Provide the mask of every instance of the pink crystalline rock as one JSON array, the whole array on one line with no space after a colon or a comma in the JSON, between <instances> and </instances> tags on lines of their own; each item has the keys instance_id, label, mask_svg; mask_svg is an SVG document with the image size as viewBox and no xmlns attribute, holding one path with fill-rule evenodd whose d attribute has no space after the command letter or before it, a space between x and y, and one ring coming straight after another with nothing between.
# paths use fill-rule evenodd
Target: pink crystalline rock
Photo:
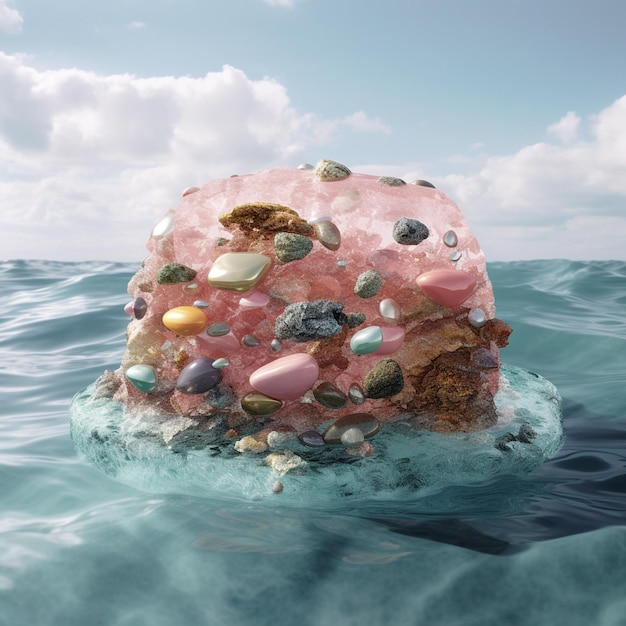
<instances>
[{"instance_id":1,"label":"pink crystalline rock","mask_svg":"<svg viewBox=\"0 0 626 626\"><path fill-rule=\"evenodd\" d=\"M499 382L499 348L506 345L511 328L495 317L494 298L482 251L457 205L432 186L355 173L332 161L321 161L316 168L277 169L212 181L201 187L186 189L179 207L156 226L148 242L150 255L128 285L130 295L148 304L141 320L131 315L115 399L144 414L190 418L197 428L218 438L254 435L258 439L271 430L299 435L319 429L320 425L358 412L368 424L401 421L439 432L476 431L493 425L497 420L493 398ZM146 393L124 373L136 365L150 366L156 375L156 385ZM180 374L198 359L199 392L189 393L196 383L177 389ZM165 326L163 316L176 307L195 307L165 318L172 327Z\"/></svg>"}]
</instances>

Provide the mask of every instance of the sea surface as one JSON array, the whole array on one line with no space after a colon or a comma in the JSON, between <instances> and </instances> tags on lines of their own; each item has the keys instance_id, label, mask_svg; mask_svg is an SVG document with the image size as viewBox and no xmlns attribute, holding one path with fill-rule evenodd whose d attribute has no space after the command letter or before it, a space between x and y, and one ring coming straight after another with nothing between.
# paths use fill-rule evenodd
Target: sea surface
<instances>
[{"instance_id":1,"label":"sea surface","mask_svg":"<svg viewBox=\"0 0 626 626\"><path fill-rule=\"evenodd\" d=\"M470 486L449 486L411 502L377 510L357 502L338 512L281 505L280 498L261 503L146 493L119 483L77 456L69 433L69 407L73 396L107 369L117 369L125 346L127 284L137 265L102 262L72 263L16 260L0 262L0 626L320 625L442 626L467 625L603 626L626 624L626 262L575 262L564 260L492 263L487 267L495 289L498 316L514 328L509 346L501 352L504 362L537 372L556 384L563 398L565 443L557 455L529 475L496 477Z\"/></svg>"}]
</instances>

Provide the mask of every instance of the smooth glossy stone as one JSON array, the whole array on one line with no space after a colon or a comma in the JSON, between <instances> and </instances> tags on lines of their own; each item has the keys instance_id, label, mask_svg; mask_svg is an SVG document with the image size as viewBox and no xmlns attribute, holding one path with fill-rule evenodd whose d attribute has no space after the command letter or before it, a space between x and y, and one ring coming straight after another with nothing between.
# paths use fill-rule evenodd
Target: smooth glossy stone
<instances>
[{"instance_id":1,"label":"smooth glossy stone","mask_svg":"<svg viewBox=\"0 0 626 626\"><path fill-rule=\"evenodd\" d=\"M256 347L260 345L260 340L253 335L249 334L246 334L242 339L242 341L246 347Z\"/></svg>"},{"instance_id":2,"label":"smooth glossy stone","mask_svg":"<svg viewBox=\"0 0 626 626\"><path fill-rule=\"evenodd\" d=\"M144 364L139 364L129 367L125 372L126 379L141 392L148 393L156 387L157 379L155 369L151 366Z\"/></svg>"},{"instance_id":3,"label":"smooth glossy stone","mask_svg":"<svg viewBox=\"0 0 626 626\"><path fill-rule=\"evenodd\" d=\"M359 405L365 402L365 397L363 389L356 383L353 383L349 388L348 392L348 396L351 402L356 405Z\"/></svg>"},{"instance_id":4,"label":"smooth glossy stone","mask_svg":"<svg viewBox=\"0 0 626 626\"><path fill-rule=\"evenodd\" d=\"M197 271L189 267L179 263L167 263L158 270L157 277L157 282L162 285L170 285L179 283L190 282L196 277Z\"/></svg>"},{"instance_id":5,"label":"smooth glossy stone","mask_svg":"<svg viewBox=\"0 0 626 626\"><path fill-rule=\"evenodd\" d=\"M476 279L466 272L459 270L455 270L440 269L426 272L420 275L416 280L417 284L430 299L444 306L451 308L461 305L465 300L471 296L475 289L476 285Z\"/></svg>"},{"instance_id":6,"label":"smooth glossy stone","mask_svg":"<svg viewBox=\"0 0 626 626\"><path fill-rule=\"evenodd\" d=\"M170 330L179 335L186 336L197 335L206 327L207 321L205 314L201 309L191 306L180 306L169 310L163 315L162 320L163 324Z\"/></svg>"},{"instance_id":7,"label":"smooth glossy stone","mask_svg":"<svg viewBox=\"0 0 626 626\"><path fill-rule=\"evenodd\" d=\"M326 429L322 435L325 442L331 444L337 444L341 443L341 438L344 433L352 428L356 428L360 430L364 438L369 438L375 435L380 429L380 424L376 418L368 413L355 413L341 417Z\"/></svg>"},{"instance_id":8,"label":"smooth glossy stone","mask_svg":"<svg viewBox=\"0 0 626 626\"><path fill-rule=\"evenodd\" d=\"M332 217L328 215L319 215L314 217L307 220L307 223L312 226L320 222L332 222Z\"/></svg>"},{"instance_id":9,"label":"smooth glossy stone","mask_svg":"<svg viewBox=\"0 0 626 626\"><path fill-rule=\"evenodd\" d=\"M429 237L429 229L421 221L412 218L402 217L394 223L392 234L393 237L396 242L403 245L417 245Z\"/></svg>"},{"instance_id":10,"label":"smooth glossy stone","mask_svg":"<svg viewBox=\"0 0 626 626\"><path fill-rule=\"evenodd\" d=\"M218 384L222 379L223 375L220 369L213 368L213 360L206 357L201 357L191 362L181 371L176 384L176 389L182 393L191 394L198 394L207 392Z\"/></svg>"},{"instance_id":11,"label":"smooth glossy stone","mask_svg":"<svg viewBox=\"0 0 626 626\"><path fill-rule=\"evenodd\" d=\"M262 279L270 268L271 262L270 258L262 254L242 252L224 253L216 259L211 268L208 275L208 281L213 287L236 292L245 292L255 287Z\"/></svg>"},{"instance_id":12,"label":"smooth glossy stone","mask_svg":"<svg viewBox=\"0 0 626 626\"><path fill-rule=\"evenodd\" d=\"M280 409L284 405L281 401L267 396L261 393L253 392L245 395L241 400L241 406L249 415L260 416L269 415Z\"/></svg>"},{"instance_id":13,"label":"smooth glossy stone","mask_svg":"<svg viewBox=\"0 0 626 626\"><path fill-rule=\"evenodd\" d=\"M338 260L340 261L337 261L337 266L342 269L346 267L347 266L347 262L342 260Z\"/></svg>"},{"instance_id":14,"label":"smooth glossy stone","mask_svg":"<svg viewBox=\"0 0 626 626\"><path fill-rule=\"evenodd\" d=\"M281 341L275 338L270 343L270 347L273 352L277 352L281 350L283 346Z\"/></svg>"},{"instance_id":15,"label":"smooth glossy stone","mask_svg":"<svg viewBox=\"0 0 626 626\"><path fill-rule=\"evenodd\" d=\"M479 328L485 325L487 321L487 318L483 310L478 308L475 308L470 311L468 315L468 320L473 327Z\"/></svg>"},{"instance_id":16,"label":"smooth glossy stone","mask_svg":"<svg viewBox=\"0 0 626 626\"><path fill-rule=\"evenodd\" d=\"M400 349L404 342L405 332L403 328L399 326L381 326L382 336L382 342L379 348L374 351L374 354L381 355L386 355L391 354Z\"/></svg>"},{"instance_id":17,"label":"smooth glossy stone","mask_svg":"<svg viewBox=\"0 0 626 626\"><path fill-rule=\"evenodd\" d=\"M381 316L385 321L393 323L398 323L401 319L401 310L399 304L393 299L388 298L383 300L379 304L379 312Z\"/></svg>"},{"instance_id":18,"label":"smooth glossy stone","mask_svg":"<svg viewBox=\"0 0 626 626\"><path fill-rule=\"evenodd\" d=\"M137 297L133 302L133 313L136 319L138 320L142 319L145 315L147 311L147 303L143 297Z\"/></svg>"},{"instance_id":19,"label":"smooth glossy stone","mask_svg":"<svg viewBox=\"0 0 626 626\"><path fill-rule=\"evenodd\" d=\"M242 297L239 301L239 306L244 309L253 309L265 307L269 303L270 299L268 295L258 292L254 292L247 296Z\"/></svg>"},{"instance_id":20,"label":"smooth glossy stone","mask_svg":"<svg viewBox=\"0 0 626 626\"><path fill-rule=\"evenodd\" d=\"M192 305L198 308L207 308L209 307L209 303L207 301L201 300L196 300Z\"/></svg>"},{"instance_id":21,"label":"smooth glossy stone","mask_svg":"<svg viewBox=\"0 0 626 626\"><path fill-rule=\"evenodd\" d=\"M323 246L330 250L334 251L338 250L341 244L341 234L337 226L331 221L321 221L315 223L313 226L318 240Z\"/></svg>"},{"instance_id":22,"label":"smooth glossy stone","mask_svg":"<svg viewBox=\"0 0 626 626\"><path fill-rule=\"evenodd\" d=\"M351 175L351 170L344 165L335 161L322 159L318 162L315 168L314 173L321 181L330 182L344 179Z\"/></svg>"},{"instance_id":23,"label":"smooth glossy stone","mask_svg":"<svg viewBox=\"0 0 626 626\"><path fill-rule=\"evenodd\" d=\"M192 194L200 190L199 187L194 186L190 186L190 187L185 188L182 193L182 197Z\"/></svg>"},{"instance_id":24,"label":"smooth glossy stone","mask_svg":"<svg viewBox=\"0 0 626 626\"><path fill-rule=\"evenodd\" d=\"M206 352L215 359L223 357L236 351L240 348L240 344L238 340L232 332L230 332L224 335L211 336L206 333L200 333L197 338L202 339L206 348Z\"/></svg>"},{"instance_id":25,"label":"smooth glossy stone","mask_svg":"<svg viewBox=\"0 0 626 626\"><path fill-rule=\"evenodd\" d=\"M458 238L454 230L449 230L444 234L443 239L444 244L449 247L456 247L458 243Z\"/></svg>"},{"instance_id":26,"label":"smooth glossy stone","mask_svg":"<svg viewBox=\"0 0 626 626\"><path fill-rule=\"evenodd\" d=\"M173 231L175 219L175 214L172 213L160 221L153 229L151 236L156 239L161 238Z\"/></svg>"},{"instance_id":27,"label":"smooth glossy stone","mask_svg":"<svg viewBox=\"0 0 626 626\"><path fill-rule=\"evenodd\" d=\"M298 165L297 169L302 170L310 170L314 169L314 166L311 164L307 163L303 163L299 165Z\"/></svg>"},{"instance_id":28,"label":"smooth glossy stone","mask_svg":"<svg viewBox=\"0 0 626 626\"><path fill-rule=\"evenodd\" d=\"M252 373L249 380L252 387L257 391L270 397L282 400L293 400L300 397L313 386L319 375L319 366L316 360L311 355L304 353L297 353L273 360Z\"/></svg>"},{"instance_id":29,"label":"smooth glossy stone","mask_svg":"<svg viewBox=\"0 0 626 626\"><path fill-rule=\"evenodd\" d=\"M323 446L327 444L324 439L320 433L314 430L310 430L302 433L298 435L298 439L306 446L313 447Z\"/></svg>"},{"instance_id":30,"label":"smooth glossy stone","mask_svg":"<svg viewBox=\"0 0 626 626\"><path fill-rule=\"evenodd\" d=\"M363 442L365 438L363 433L358 427L354 426L342 433L340 440L341 444L345 446L349 446L359 444Z\"/></svg>"},{"instance_id":31,"label":"smooth glossy stone","mask_svg":"<svg viewBox=\"0 0 626 626\"><path fill-rule=\"evenodd\" d=\"M124 312L129 315L132 315L133 313L134 304L134 300L129 302L124 306Z\"/></svg>"},{"instance_id":32,"label":"smooth glossy stone","mask_svg":"<svg viewBox=\"0 0 626 626\"><path fill-rule=\"evenodd\" d=\"M383 334L381 328L378 326L370 326L356 332L350 340L350 347L353 352L358 355L363 355L375 352L381 345L383 341Z\"/></svg>"},{"instance_id":33,"label":"smooth glossy stone","mask_svg":"<svg viewBox=\"0 0 626 626\"><path fill-rule=\"evenodd\" d=\"M216 337L226 335L230 332L230 328L227 323L219 322L213 324L208 327L206 332L209 336Z\"/></svg>"},{"instance_id":34,"label":"smooth glossy stone","mask_svg":"<svg viewBox=\"0 0 626 626\"><path fill-rule=\"evenodd\" d=\"M229 360L225 357L221 357L221 358L216 359L212 362L212 366L216 369L223 369L229 366L230 364Z\"/></svg>"},{"instance_id":35,"label":"smooth glossy stone","mask_svg":"<svg viewBox=\"0 0 626 626\"><path fill-rule=\"evenodd\" d=\"M330 382L322 382L313 390L313 394L316 400L325 407L332 409L340 409L345 407L348 402L348 396Z\"/></svg>"},{"instance_id":36,"label":"smooth glossy stone","mask_svg":"<svg viewBox=\"0 0 626 626\"><path fill-rule=\"evenodd\" d=\"M417 179L419 180L412 181L412 183L411 184L419 186L427 187L435 189L436 188L433 184L428 181L421 179Z\"/></svg>"},{"instance_id":37,"label":"smooth glossy stone","mask_svg":"<svg viewBox=\"0 0 626 626\"><path fill-rule=\"evenodd\" d=\"M183 291L188 292L193 292L198 290L198 285L195 283L189 283L191 284L186 284L182 286Z\"/></svg>"},{"instance_id":38,"label":"smooth glossy stone","mask_svg":"<svg viewBox=\"0 0 626 626\"><path fill-rule=\"evenodd\" d=\"M457 250L450 255L450 260L454 262L455 262L461 259L462 255L461 251L459 251Z\"/></svg>"}]
</instances>

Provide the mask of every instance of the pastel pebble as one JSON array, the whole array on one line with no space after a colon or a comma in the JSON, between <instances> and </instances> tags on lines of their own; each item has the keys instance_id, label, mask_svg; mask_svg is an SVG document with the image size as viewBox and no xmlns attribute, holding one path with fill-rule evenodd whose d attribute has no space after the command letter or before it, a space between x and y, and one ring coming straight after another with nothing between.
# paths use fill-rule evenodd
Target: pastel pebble
<instances>
[{"instance_id":1,"label":"pastel pebble","mask_svg":"<svg viewBox=\"0 0 626 626\"><path fill-rule=\"evenodd\" d=\"M265 307L269 303L270 299L268 295L258 292L254 292L247 296L242 297L239 301L239 306L244 309L252 309Z\"/></svg>"},{"instance_id":2,"label":"pastel pebble","mask_svg":"<svg viewBox=\"0 0 626 626\"><path fill-rule=\"evenodd\" d=\"M157 239L163 237L173 231L175 219L175 214L170 214L161 220L153 229L152 233L152 237Z\"/></svg>"},{"instance_id":3,"label":"pastel pebble","mask_svg":"<svg viewBox=\"0 0 626 626\"><path fill-rule=\"evenodd\" d=\"M148 393L155 388L157 381L156 372L152 366L144 364L137 364L128 368L125 372L126 379L141 392Z\"/></svg>"},{"instance_id":4,"label":"pastel pebble","mask_svg":"<svg viewBox=\"0 0 626 626\"><path fill-rule=\"evenodd\" d=\"M220 369L213 368L213 360L205 357L200 357L189 364L181 371L176 384L176 389L182 393L191 394L198 394L207 392L221 381L223 375Z\"/></svg>"},{"instance_id":5,"label":"pastel pebble","mask_svg":"<svg viewBox=\"0 0 626 626\"><path fill-rule=\"evenodd\" d=\"M333 444L342 443L342 435L353 428L357 428L362 434L363 438L368 438L374 436L380 429L380 424L376 418L370 414L366 413L353 413L342 417L337 420L326 429L322 435L325 442Z\"/></svg>"},{"instance_id":6,"label":"pastel pebble","mask_svg":"<svg viewBox=\"0 0 626 626\"><path fill-rule=\"evenodd\" d=\"M226 335L212 336L205 333L199 334L198 338L203 340L204 344L207 346L207 350L212 357L217 358L224 357L240 348L240 345L238 340L233 333L229 331Z\"/></svg>"},{"instance_id":7,"label":"pastel pebble","mask_svg":"<svg viewBox=\"0 0 626 626\"><path fill-rule=\"evenodd\" d=\"M199 187L194 186L190 186L190 187L185 188L182 193L182 197L192 194L198 191L199 191Z\"/></svg>"},{"instance_id":8,"label":"pastel pebble","mask_svg":"<svg viewBox=\"0 0 626 626\"><path fill-rule=\"evenodd\" d=\"M363 355L375 352L381 345L383 341L383 334L381 328L378 326L370 326L356 332L352 337L350 341L350 347L353 352L358 355Z\"/></svg>"},{"instance_id":9,"label":"pastel pebble","mask_svg":"<svg viewBox=\"0 0 626 626\"><path fill-rule=\"evenodd\" d=\"M382 338L382 342L379 348L374 351L374 354L381 355L386 355L391 354L399 350L403 343L405 336L405 332L403 328L399 326L381 326Z\"/></svg>"},{"instance_id":10,"label":"pastel pebble","mask_svg":"<svg viewBox=\"0 0 626 626\"><path fill-rule=\"evenodd\" d=\"M275 399L284 400L294 400L300 397L313 386L319 375L319 366L315 358L305 353L295 353L272 361L254 371L250 376L249 381L252 387L257 391Z\"/></svg>"},{"instance_id":11,"label":"pastel pebble","mask_svg":"<svg viewBox=\"0 0 626 626\"><path fill-rule=\"evenodd\" d=\"M136 319L138 320L142 319L145 315L147 311L147 303L143 297L137 297L133 302L133 313Z\"/></svg>"},{"instance_id":12,"label":"pastel pebble","mask_svg":"<svg viewBox=\"0 0 626 626\"><path fill-rule=\"evenodd\" d=\"M388 298L383 300L379 303L379 312L381 316L385 321L390 322L396 323L400 321L401 317L401 310L399 304L393 299Z\"/></svg>"},{"instance_id":13,"label":"pastel pebble","mask_svg":"<svg viewBox=\"0 0 626 626\"><path fill-rule=\"evenodd\" d=\"M325 247L330 250L334 251L338 250L341 244L341 234L337 226L332 221L320 221L314 223L314 228L318 241Z\"/></svg>"},{"instance_id":14,"label":"pastel pebble","mask_svg":"<svg viewBox=\"0 0 626 626\"><path fill-rule=\"evenodd\" d=\"M461 305L473 293L476 286L476 279L466 272L459 270L455 270L440 269L426 272L420 275L416 280L417 284L430 299L444 306L451 308Z\"/></svg>"},{"instance_id":15,"label":"pastel pebble","mask_svg":"<svg viewBox=\"0 0 626 626\"><path fill-rule=\"evenodd\" d=\"M163 324L170 330L179 335L186 336L197 335L207 326L207 320L205 314L201 309L193 306L180 306L169 310L163 315L162 320Z\"/></svg>"},{"instance_id":16,"label":"pastel pebble","mask_svg":"<svg viewBox=\"0 0 626 626\"><path fill-rule=\"evenodd\" d=\"M208 283L217 288L237 292L246 292L255 287L262 279L270 268L271 258L261 254L245 252L224 253L214 261L208 275Z\"/></svg>"}]
</instances>

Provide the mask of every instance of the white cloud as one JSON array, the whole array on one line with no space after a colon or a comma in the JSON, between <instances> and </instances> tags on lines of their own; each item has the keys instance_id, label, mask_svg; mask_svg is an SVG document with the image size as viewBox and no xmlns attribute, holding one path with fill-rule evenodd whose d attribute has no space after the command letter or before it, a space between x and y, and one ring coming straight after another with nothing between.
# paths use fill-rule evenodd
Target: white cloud
<instances>
[{"instance_id":1,"label":"white cloud","mask_svg":"<svg viewBox=\"0 0 626 626\"><path fill-rule=\"evenodd\" d=\"M376 132L389 133L391 129L378 118L369 118L366 113L362 111L358 111L346 117L343 120L345 124L360 132Z\"/></svg>"},{"instance_id":2,"label":"white cloud","mask_svg":"<svg viewBox=\"0 0 626 626\"><path fill-rule=\"evenodd\" d=\"M146 26L145 22L141 21L133 21L128 24L129 29L142 29Z\"/></svg>"},{"instance_id":3,"label":"white cloud","mask_svg":"<svg viewBox=\"0 0 626 626\"><path fill-rule=\"evenodd\" d=\"M17 233L5 239L0 251L0 257L37 257L73 260L88 256L118 260L140 258L147 232L169 207L178 203L179 190L215 178L310 160L310 150L318 154L322 146L344 132L371 132L385 126L378 120L371 120L363 111L339 120L327 119L292 108L285 86L269 78L253 81L242 71L229 66L201 77L164 77L140 78L130 75L101 75L76 69L38 71L25 57L0 55L0 182L0 231ZM66 243L71 233L81 233L79 240L91 238L92 247L81 250L79 241Z\"/></svg>"},{"instance_id":4,"label":"white cloud","mask_svg":"<svg viewBox=\"0 0 626 626\"><path fill-rule=\"evenodd\" d=\"M265 3L271 6L275 6L289 8L294 6L295 4L295 0L263 0Z\"/></svg>"},{"instance_id":5,"label":"white cloud","mask_svg":"<svg viewBox=\"0 0 626 626\"><path fill-rule=\"evenodd\" d=\"M3 31L12 34L18 33L22 31L23 19L20 13L10 5L12 4L11 0L0 0L0 31Z\"/></svg>"},{"instance_id":6,"label":"white cloud","mask_svg":"<svg viewBox=\"0 0 626 626\"><path fill-rule=\"evenodd\" d=\"M569 113L548 129L561 140L567 140L565 144L540 143L528 146L511 155L488 158L484 166L476 174L441 177L437 181L439 187L458 201L486 249L491 245L499 258L547 258L562 257L582 259L625 258L626 224L626 95L590 119L589 139L575 141L581 122L575 114Z\"/></svg>"},{"instance_id":7,"label":"white cloud","mask_svg":"<svg viewBox=\"0 0 626 626\"><path fill-rule=\"evenodd\" d=\"M558 121L547 128L548 132L564 143L569 143L575 140L578 136L581 119L575 112L570 111Z\"/></svg>"}]
</instances>

